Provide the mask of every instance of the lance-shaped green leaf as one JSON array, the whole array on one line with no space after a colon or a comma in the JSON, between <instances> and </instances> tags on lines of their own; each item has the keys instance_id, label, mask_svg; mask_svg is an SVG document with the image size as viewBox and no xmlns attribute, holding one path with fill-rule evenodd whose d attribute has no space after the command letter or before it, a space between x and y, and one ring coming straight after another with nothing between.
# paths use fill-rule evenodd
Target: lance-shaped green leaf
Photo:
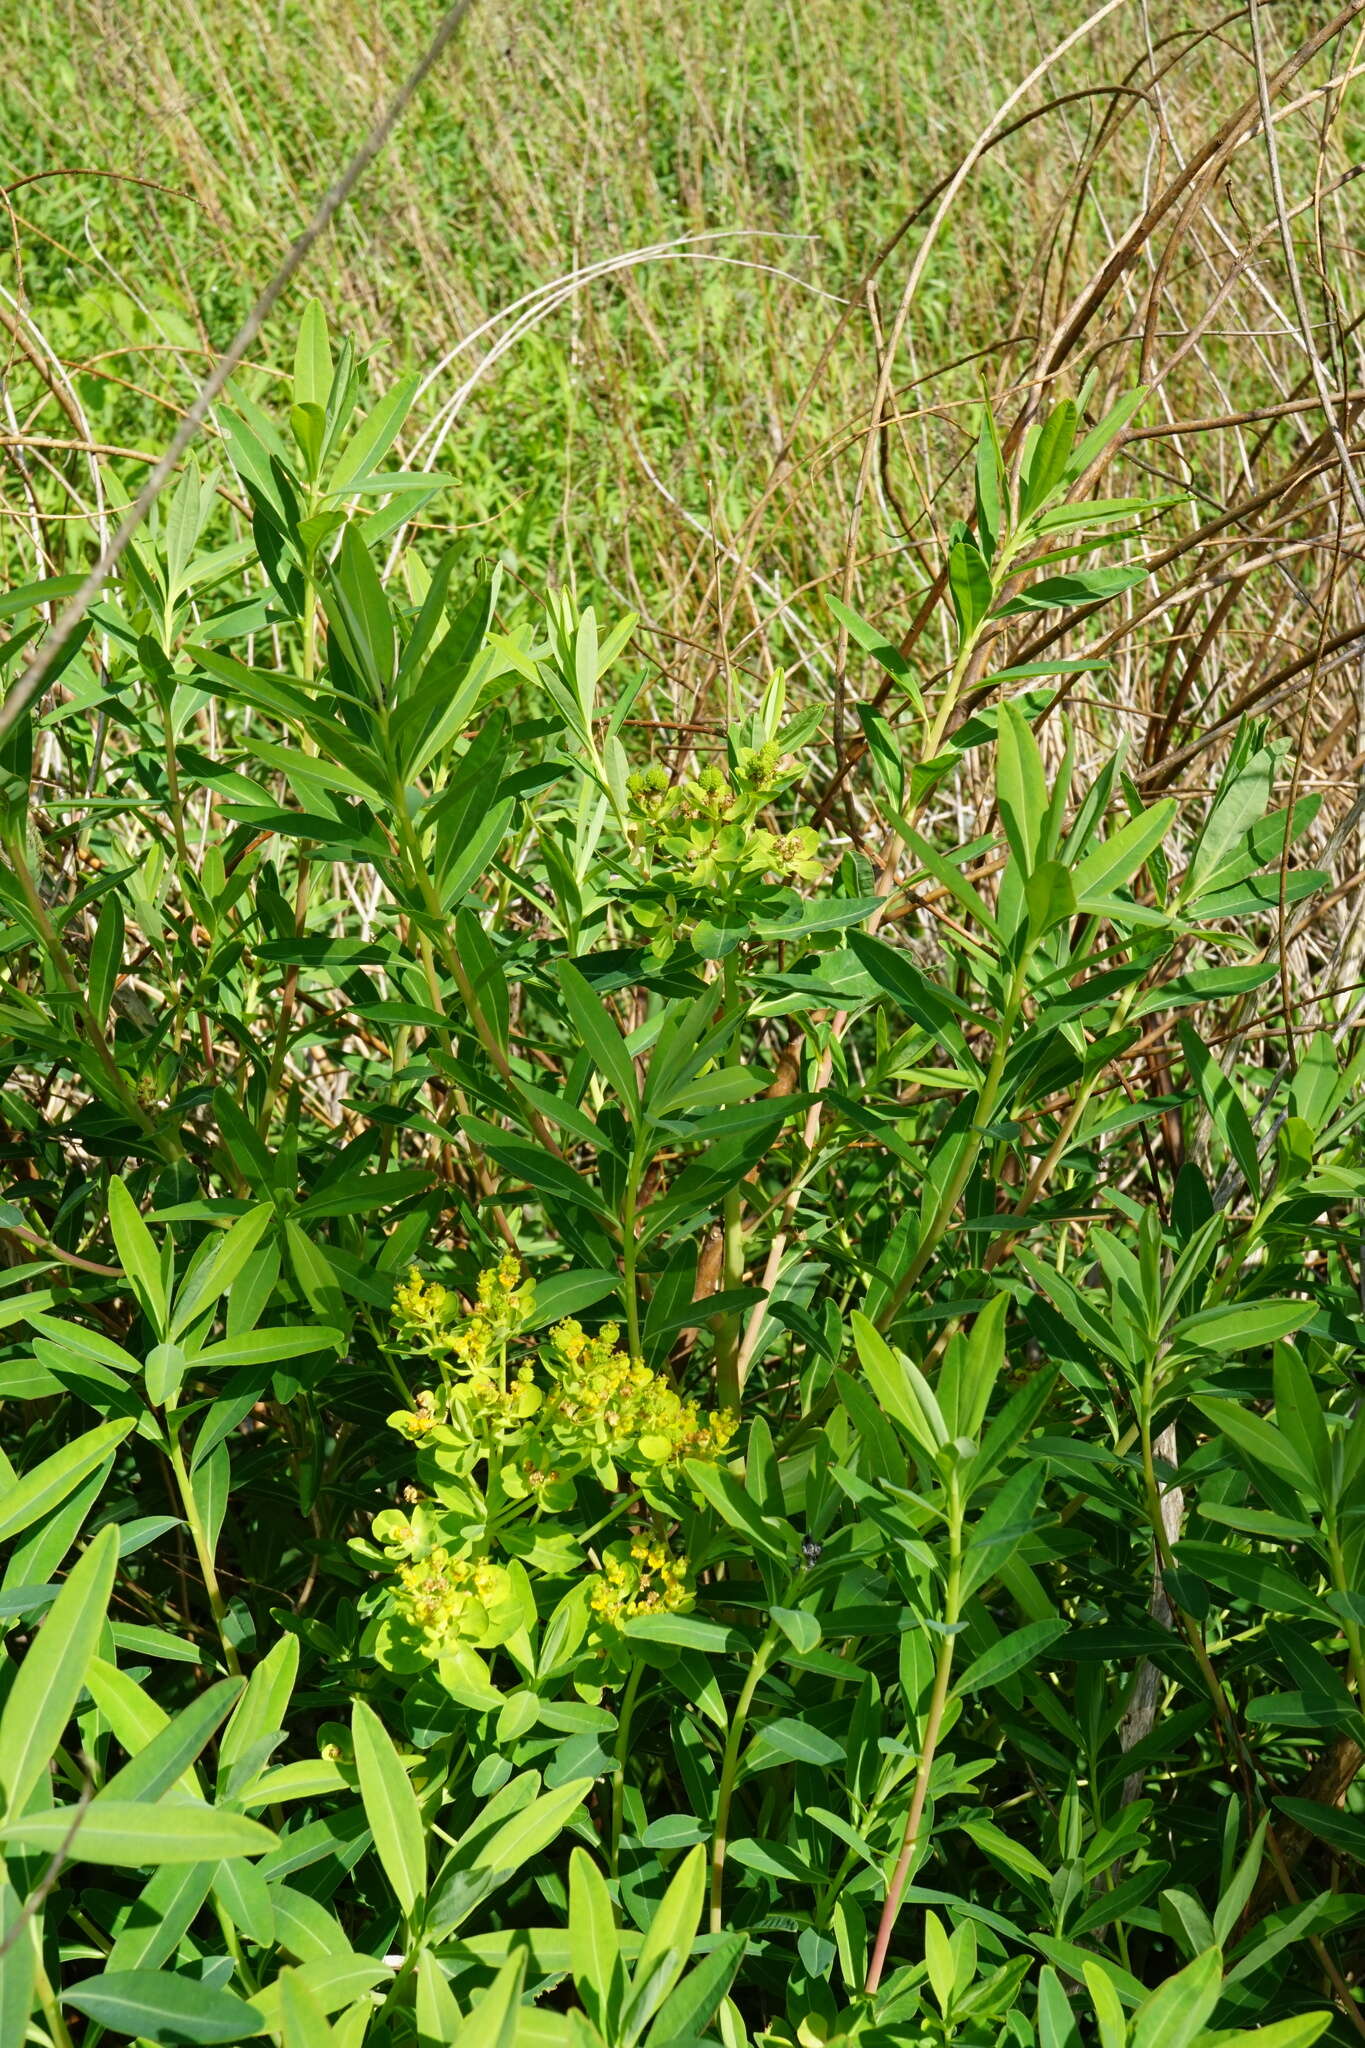
<instances>
[{"instance_id":1,"label":"lance-shaped green leaf","mask_svg":"<svg viewBox=\"0 0 1365 2048\"><path fill-rule=\"evenodd\" d=\"M331 472L329 494L334 497L347 495L358 481L370 475L395 440L410 409L420 377L416 372L395 382L358 425Z\"/></svg>"},{"instance_id":2,"label":"lance-shaped green leaf","mask_svg":"<svg viewBox=\"0 0 1365 2048\"><path fill-rule=\"evenodd\" d=\"M1334 1491L1333 1454L1327 1426L1310 1372L1294 1347L1283 1343L1276 1345L1273 1368L1276 1423L1314 1477L1317 1500L1325 1503L1331 1499ZM1311 1314L1316 1305L1280 1304L1283 1308L1305 1306ZM1308 1320L1307 1312L1300 1320Z\"/></svg>"},{"instance_id":3,"label":"lance-shaped green leaf","mask_svg":"<svg viewBox=\"0 0 1365 2048\"><path fill-rule=\"evenodd\" d=\"M139 1800L155 1801L184 1778L229 1711L242 1687L241 1678L229 1677L219 1681L185 1707L131 1756L129 1761L109 1779L96 1798L95 1806Z\"/></svg>"},{"instance_id":4,"label":"lance-shaped green leaf","mask_svg":"<svg viewBox=\"0 0 1365 2048\"><path fill-rule=\"evenodd\" d=\"M282 1970L278 1979L279 2014L283 2048L334 2048L336 2038L319 2001L297 1967ZM423 1953L419 1962L439 1969L432 1958Z\"/></svg>"},{"instance_id":5,"label":"lance-shaped green leaf","mask_svg":"<svg viewBox=\"0 0 1365 2048\"><path fill-rule=\"evenodd\" d=\"M1097 458L1117 437L1141 408L1148 394L1148 387L1139 385L1120 398L1094 429L1080 439L1071 451L1063 468L1062 477L1069 484L1078 481Z\"/></svg>"},{"instance_id":6,"label":"lance-shaped green leaf","mask_svg":"<svg viewBox=\"0 0 1365 2048\"><path fill-rule=\"evenodd\" d=\"M299 1641L294 1635L282 1635L256 1667L223 1737L218 1760L220 1793L229 1787L238 1794L244 1787L236 1782L239 1773L249 1783L263 1770L282 1736L299 1664Z\"/></svg>"},{"instance_id":7,"label":"lance-shaped green leaf","mask_svg":"<svg viewBox=\"0 0 1365 2048\"><path fill-rule=\"evenodd\" d=\"M622 1037L601 1000L571 961L565 959L557 963L556 970L570 1018L581 1043L600 1072L610 1083L628 1117L634 1119L639 1109L639 1094L634 1065Z\"/></svg>"},{"instance_id":8,"label":"lance-shaped green leaf","mask_svg":"<svg viewBox=\"0 0 1365 2048\"><path fill-rule=\"evenodd\" d=\"M1102 605L1147 579L1149 572L1145 567L1102 568L1042 578L998 608L998 616L1007 617L1038 611Z\"/></svg>"},{"instance_id":9,"label":"lance-shaped green leaf","mask_svg":"<svg viewBox=\"0 0 1365 2048\"><path fill-rule=\"evenodd\" d=\"M1084 909L1090 896L1106 896L1130 882L1169 832L1177 808L1174 798L1162 801L1129 820L1099 845L1092 847L1070 872L1079 906Z\"/></svg>"},{"instance_id":10,"label":"lance-shaped green leaf","mask_svg":"<svg viewBox=\"0 0 1365 2048\"><path fill-rule=\"evenodd\" d=\"M963 534L950 545L948 563L950 593L956 614L960 639L967 641L990 610L993 588L990 570L980 551L970 539Z\"/></svg>"},{"instance_id":11,"label":"lance-shaped green leaf","mask_svg":"<svg viewBox=\"0 0 1365 2048\"><path fill-rule=\"evenodd\" d=\"M706 1885L707 1855L705 1845L697 1844L681 1861L648 1925L633 1974L628 2004L649 1984L653 2001L649 2011L635 2015L642 2026L677 1981L690 1954L700 1924Z\"/></svg>"},{"instance_id":12,"label":"lance-shaped green leaf","mask_svg":"<svg viewBox=\"0 0 1365 2048\"><path fill-rule=\"evenodd\" d=\"M1257 1144L1248 1115L1232 1083L1189 1024L1179 1026L1179 1036L1191 1074L1212 1122L1254 1195L1260 1193L1260 1172Z\"/></svg>"},{"instance_id":13,"label":"lance-shaped green leaf","mask_svg":"<svg viewBox=\"0 0 1365 2048\"><path fill-rule=\"evenodd\" d=\"M101 1026L105 1024L123 961L125 920L120 896L112 890L103 900L91 950L89 968L89 1000L92 1013Z\"/></svg>"},{"instance_id":14,"label":"lance-shaped green leaf","mask_svg":"<svg viewBox=\"0 0 1365 2048\"><path fill-rule=\"evenodd\" d=\"M949 1442L949 1434L935 1395L918 1369L904 1355L894 1352L867 1317L861 1311L854 1311L851 1321L857 1352L869 1384L883 1409L904 1428L932 1458Z\"/></svg>"},{"instance_id":15,"label":"lance-shaped green leaf","mask_svg":"<svg viewBox=\"0 0 1365 2048\"><path fill-rule=\"evenodd\" d=\"M669 2048L667 2044L700 2041L735 1978L747 1945L747 1937L741 1933L725 1936L667 1996L657 2013L647 2038L648 2048Z\"/></svg>"},{"instance_id":16,"label":"lance-shaped green leaf","mask_svg":"<svg viewBox=\"0 0 1365 2048\"><path fill-rule=\"evenodd\" d=\"M997 761L997 794L1001 820L1009 847L1026 878L1032 871L1040 855L1046 825L1048 804L1046 780L1038 745L1028 721L1012 703L1005 702L1000 709Z\"/></svg>"},{"instance_id":17,"label":"lance-shaped green leaf","mask_svg":"<svg viewBox=\"0 0 1365 2048\"><path fill-rule=\"evenodd\" d=\"M178 1339L201 1314L234 1285L274 1217L273 1205L261 1203L236 1220L223 1235L212 1240L208 1249L197 1259L177 1293L172 1312L169 1334L172 1341Z\"/></svg>"},{"instance_id":18,"label":"lance-shaped green leaf","mask_svg":"<svg viewBox=\"0 0 1365 2048\"><path fill-rule=\"evenodd\" d=\"M1224 1355L1258 1349L1288 1335L1310 1320L1315 1312L1315 1303L1290 1300L1268 1300L1228 1303L1197 1312L1177 1322L1169 1335L1174 1348L1211 1350Z\"/></svg>"},{"instance_id":19,"label":"lance-shaped green leaf","mask_svg":"<svg viewBox=\"0 0 1365 2048\"><path fill-rule=\"evenodd\" d=\"M1222 1945L1231 1937L1250 1898L1263 1864L1265 1836L1269 1825L1268 1813L1258 1823L1246 1850L1230 1880L1222 1889L1214 1915L1213 1925L1215 1940Z\"/></svg>"},{"instance_id":20,"label":"lance-shaped green leaf","mask_svg":"<svg viewBox=\"0 0 1365 2048\"><path fill-rule=\"evenodd\" d=\"M525 1139L503 1130L475 1116L464 1116L459 1121L466 1135L513 1175L524 1180L532 1189L553 1199L585 1210L603 1220L610 1220L610 1213L591 1181L572 1166Z\"/></svg>"},{"instance_id":21,"label":"lance-shaped green leaf","mask_svg":"<svg viewBox=\"0 0 1365 2048\"><path fill-rule=\"evenodd\" d=\"M1070 919L1076 913L1077 905L1070 875L1062 863L1044 859L1027 878L1025 890L1030 935L1040 938L1057 925Z\"/></svg>"},{"instance_id":22,"label":"lance-shaped green leaf","mask_svg":"<svg viewBox=\"0 0 1365 2048\"><path fill-rule=\"evenodd\" d=\"M730 1527L746 1536L758 1551L776 1559L793 1559L799 1547L799 1539L795 1530L786 1519L764 1514L745 1488L720 1466L700 1460L687 1460L685 1466L688 1479Z\"/></svg>"},{"instance_id":23,"label":"lance-shaped green leaf","mask_svg":"<svg viewBox=\"0 0 1365 2048\"><path fill-rule=\"evenodd\" d=\"M1188 2048L1205 2027L1222 1993L1222 1959L1220 1951L1212 1948L1163 1984L1145 2001L1131 2020L1132 2048Z\"/></svg>"},{"instance_id":24,"label":"lance-shaped green leaf","mask_svg":"<svg viewBox=\"0 0 1365 2048\"><path fill-rule=\"evenodd\" d=\"M956 1060L971 1069L977 1064L964 1036L958 1017L975 1018L970 1006L938 983L931 982L904 952L869 934L853 931L849 935L850 946L859 961L885 991Z\"/></svg>"},{"instance_id":25,"label":"lance-shaped green leaf","mask_svg":"<svg viewBox=\"0 0 1365 2048\"><path fill-rule=\"evenodd\" d=\"M5 1870L0 1866L0 2041L20 2043L25 2041L33 2006L33 1994L38 1950L26 1924L21 1924L27 1905L10 1882Z\"/></svg>"},{"instance_id":26,"label":"lance-shaped green leaf","mask_svg":"<svg viewBox=\"0 0 1365 2048\"><path fill-rule=\"evenodd\" d=\"M52 1855L65 1847L67 1859L130 1868L180 1863L214 1862L232 1857L262 1855L278 1847L278 1837L265 1826L246 1817L200 1805L163 1800L156 1804L131 1801L93 1802L81 1812L69 1806L7 1820L0 1832L0 1842Z\"/></svg>"},{"instance_id":27,"label":"lance-shaped green leaf","mask_svg":"<svg viewBox=\"0 0 1365 2048\"><path fill-rule=\"evenodd\" d=\"M325 309L316 298L306 304L300 317L296 338L293 371L293 401L296 405L311 404L324 409L331 388L333 367Z\"/></svg>"},{"instance_id":28,"label":"lance-shaped green leaf","mask_svg":"<svg viewBox=\"0 0 1365 2048\"><path fill-rule=\"evenodd\" d=\"M74 1440L0 1491L0 1541L8 1540L40 1520L72 1493L112 1452L135 1425L131 1420L117 1420L104 1423ZM65 1329L61 1323L53 1323L55 1328Z\"/></svg>"},{"instance_id":29,"label":"lance-shaped green leaf","mask_svg":"<svg viewBox=\"0 0 1365 2048\"><path fill-rule=\"evenodd\" d=\"M493 1983L478 1999L460 2029L458 2038L459 2048L515 2048L518 2040L518 2023L526 1966L526 1951L520 1950L503 1965Z\"/></svg>"},{"instance_id":30,"label":"lance-shaped green leaf","mask_svg":"<svg viewBox=\"0 0 1365 2048\"><path fill-rule=\"evenodd\" d=\"M910 698L917 712L923 717L925 708L917 677L898 647L833 594L827 594L826 602L833 615L857 646L870 655L877 664L898 683Z\"/></svg>"},{"instance_id":31,"label":"lance-shaped green leaf","mask_svg":"<svg viewBox=\"0 0 1365 2048\"><path fill-rule=\"evenodd\" d=\"M88 1547L71 1572L38 1631L16 1675L0 1719L0 1785L5 1793L7 1820L17 1821L40 1783L78 1701L106 1613L118 1555L118 1529L107 1525Z\"/></svg>"},{"instance_id":32,"label":"lance-shaped green leaf","mask_svg":"<svg viewBox=\"0 0 1365 2048\"><path fill-rule=\"evenodd\" d=\"M355 1704L352 1720L356 1765L364 1808L379 1859L405 1915L411 1916L425 1889L426 1867L425 1838L420 1810L409 1776L377 1714L363 1701Z\"/></svg>"},{"instance_id":33,"label":"lance-shaped green leaf","mask_svg":"<svg viewBox=\"0 0 1365 2048\"><path fill-rule=\"evenodd\" d=\"M947 859L903 817L897 820L903 839L918 863L955 897L960 904L991 938L999 940L1000 930L993 914L982 897L953 861Z\"/></svg>"},{"instance_id":34,"label":"lance-shaped green leaf","mask_svg":"<svg viewBox=\"0 0 1365 2048\"><path fill-rule=\"evenodd\" d=\"M1032 1622L1002 1638L974 1659L957 1681L955 1691L963 1695L999 1684L1030 1664L1046 1649L1066 1633L1068 1624L1060 1620Z\"/></svg>"},{"instance_id":35,"label":"lance-shaped green leaf","mask_svg":"<svg viewBox=\"0 0 1365 2048\"><path fill-rule=\"evenodd\" d=\"M473 1869L510 1873L539 1853L558 1837L571 1816L583 1802L592 1788L593 1780L578 1778L540 1795L500 1827L478 1850L472 1861Z\"/></svg>"},{"instance_id":36,"label":"lance-shaped green leaf","mask_svg":"<svg viewBox=\"0 0 1365 2048\"><path fill-rule=\"evenodd\" d=\"M396 643L392 609L372 558L355 522L348 522L323 597L332 628L349 662L379 701L386 701L393 682Z\"/></svg>"},{"instance_id":37,"label":"lance-shaped green leaf","mask_svg":"<svg viewBox=\"0 0 1365 2048\"><path fill-rule=\"evenodd\" d=\"M259 2022L251 2006L230 1991L208 1986L198 1977L166 1971L104 1972L86 1979L65 1994L63 2001L108 2030L146 2042L207 2044L240 2042L259 2031Z\"/></svg>"},{"instance_id":38,"label":"lance-shaped green leaf","mask_svg":"<svg viewBox=\"0 0 1365 2048\"><path fill-rule=\"evenodd\" d=\"M1237 1401L1224 1398L1196 1398L1194 1405L1212 1426L1223 1434L1244 1454L1307 1493L1312 1492L1313 1476L1282 1432Z\"/></svg>"},{"instance_id":39,"label":"lance-shaped green leaf","mask_svg":"<svg viewBox=\"0 0 1365 2048\"><path fill-rule=\"evenodd\" d=\"M611 2038L616 2031L625 1991L625 1976L618 1931L607 1885L588 1853L579 1846L571 1852L569 1868L569 1928L572 1972L579 1999L593 2024L605 2038Z\"/></svg>"},{"instance_id":40,"label":"lance-shaped green leaf","mask_svg":"<svg viewBox=\"0 0 1365 2048\"><path fill-rule=\"evenodd\" d=\"M124 1182L116 1174L111 1181L109 1195L110 1226L119 1258L150 1324L159 1336L164 1334L167 1315L167 1305L161 1258L151 1234Z\"/></svg>"}]
</instances>

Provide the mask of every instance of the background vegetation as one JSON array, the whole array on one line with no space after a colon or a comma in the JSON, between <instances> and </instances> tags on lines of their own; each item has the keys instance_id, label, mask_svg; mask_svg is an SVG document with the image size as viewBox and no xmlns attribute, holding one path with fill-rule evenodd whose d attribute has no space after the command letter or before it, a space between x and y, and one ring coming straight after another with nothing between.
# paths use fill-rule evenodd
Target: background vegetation
<instances>
[{"instance_id":1,"label":"background vegetation","mask_svg":"<svg viewBox=\"0 0 1365 2048\"><path fill-rule=\"evenodd\" d=\"M432 32L421 11L143 5L16 15L0 135L7 220L0 428L3 1197L0 1395L0 2044L278 2040L284 2048L885 2042L1195 2048L1260 2027L1263 2048L1359 2037L1365 1808L1360 1062L1365 714L1359 587L1365 495L1356 205L1365 14L1277 4L949 14L919 6L476 9L29 706L23 671L282 252Z\"/></svg>"}]
</instances>

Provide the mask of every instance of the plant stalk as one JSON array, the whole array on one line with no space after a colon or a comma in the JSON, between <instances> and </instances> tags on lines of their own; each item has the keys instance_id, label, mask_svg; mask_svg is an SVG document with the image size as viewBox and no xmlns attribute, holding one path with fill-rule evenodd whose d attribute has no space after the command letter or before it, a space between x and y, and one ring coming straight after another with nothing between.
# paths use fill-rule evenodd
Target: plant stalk
<instances>
[{"instance_id":1,"label":"plant stalk","mask_svg":"<svg viewBox=\"0 0 1365 2048\"><path fill-rule=\"evenodd\" d=\"M949 1536L949 1559L944 1608L945 1635L940 1646L920 1758L899 1857L885 1898L864 1989L869 1996L876 1992L883 1974L891 1939L918 1844L924 1808L941 1728L948 1700L961 1599L962 1511L955 1481L950 1483Z\"/></svg>"}]
</instances>

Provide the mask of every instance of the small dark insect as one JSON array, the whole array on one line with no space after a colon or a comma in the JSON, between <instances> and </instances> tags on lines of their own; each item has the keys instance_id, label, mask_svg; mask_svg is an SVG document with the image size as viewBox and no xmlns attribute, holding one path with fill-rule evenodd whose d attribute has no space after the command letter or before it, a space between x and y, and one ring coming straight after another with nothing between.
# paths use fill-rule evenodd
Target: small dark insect
<instances>
[{"instance_id":1,"label":"small dark insect","mask_svg":"<svg viewBox=\"0 0 1365 2048\"><path fill-rule=\"evenodd\" d=\"M803 1539L802 1548L803 1568L808 1570L812 1568L822 1555L823 1546L811 1537Z\"/></svg>"}]
</instances>

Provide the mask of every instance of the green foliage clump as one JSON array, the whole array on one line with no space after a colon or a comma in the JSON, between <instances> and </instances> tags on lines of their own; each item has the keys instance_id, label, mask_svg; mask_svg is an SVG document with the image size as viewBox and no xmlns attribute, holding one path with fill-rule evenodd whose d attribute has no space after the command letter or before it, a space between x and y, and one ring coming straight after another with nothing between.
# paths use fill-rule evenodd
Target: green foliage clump
<instances>
[{"instance_id":1,"label":"green foliage clump","mask_svg":"<svg viewBox=\"0 0 1365 2048\"><path fill-rule=\"evenodd\" d=\"M1299 2048L1358 2029L1365 1513L1358 1238L1363 1046L1329 1015L1283 1059L1226 1050L1281 989L1276 933L1327 879L1298 855L1315 812L1264 724L1238 727L1210 795L1150 802L1122 747L1092 760L1052 700L1098 657L1011 660L1017 620L1052 616L1060 637L1145 575L1089 559L1140 534L1153 501L1078 496L1137 409L1063 400L1013 439L979 418L971 501L941 564L954 622L951 659L929 679L847 605L834 614L874 678L838 759L823 704L789 714L780 673L700 758L689 729L634 725L629 630L558 594L542 610L390 538L428 479L384 466L407 402L401 386L359 416L360 372L309 314L284 427L248 402L222 415L223 476L187 469L64 654L59 690L3 713L0 1030L7 1142L0 1485L0 2044L273 2040L283 2048L852 2048L1219 2048ZM60 590L11 592L13 680Z\"/></svg>"}]
</instances>

